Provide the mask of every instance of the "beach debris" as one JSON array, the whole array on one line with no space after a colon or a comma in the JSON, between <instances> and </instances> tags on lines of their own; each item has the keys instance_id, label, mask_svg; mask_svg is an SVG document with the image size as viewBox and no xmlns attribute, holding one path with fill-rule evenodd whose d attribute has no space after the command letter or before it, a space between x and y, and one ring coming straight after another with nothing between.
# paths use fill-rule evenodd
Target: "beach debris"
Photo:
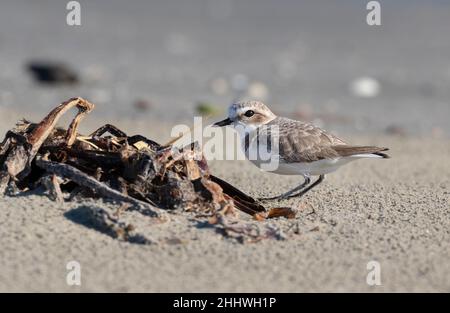
<instances>
[{"instance_id":1,"label":"beach debris","mask_svg":"<svg viewBox=\"0 0 450 313\"><path fill-rule=\"evenodd\" d=\"M256 200L220 178L211 174L201 147L195 142L181 148L177 148L169 144L162 145L141 135L130 136L113 125L107 124L99 128L89 135L78 134L79 123L95 108L93 104L81 98L72 98L57 106L39 124L21 119L12 130L8 131L0 147L0 194L13 190L23 191L35 189L42 186L48 191L50 199L61 202L71 199L75 196L106 199L123 204L115 215L105 209L93 208L91 213L102 229L115 238L131 242L150 243L155 242L138 234L135 229L120 220L120 213L126 210L132 210L161 223L170 221L170 214L178 214L184 212L196 212L210 219L212 226L222 230L225 235L253 241L269 238L282 239L281 235L271 227L262 224L256 227L239 221L237 212L241 211L248 214L258 221L279 217L293 218L296 212L289 208L266 208ZM67 129L56 127L60 117L73 108L77 108L78 112ZM64 198L64 194L70 194L69 198Z\"/></svg>"},{"instance_id":2,"label":"beach debris","mask_svg":"<svg viewBox=\"0 0 450 313\"><path fill-rule=\"evenodd\" d=\"M28 71L32 74L34 79L40 83L53 84L73 84L78 82L79 80L77 73L67 65L63 63L59 63L51 61L30 61L27 66Z\"/></svg>"}]
</instances>

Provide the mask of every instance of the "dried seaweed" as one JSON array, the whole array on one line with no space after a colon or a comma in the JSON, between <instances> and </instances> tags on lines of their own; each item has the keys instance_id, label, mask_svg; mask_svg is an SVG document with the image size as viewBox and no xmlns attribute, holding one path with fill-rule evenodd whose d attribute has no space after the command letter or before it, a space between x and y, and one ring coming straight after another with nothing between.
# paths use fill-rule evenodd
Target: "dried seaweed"
<instances>
[{"instance_id":1,"label":"dried seaweed","mask_svg":"<svg viewBox=\"0 0 450 313\"><path fill-rule=\"evenodd\" d=\"M236 219L236 209L246 213L258 220L280 216L290 218L296 215L290 208L273 208L268 210L256 200L225 181L211 174L201 149L197 143L193 143L181 149L176 148L171 145L162 145L141 135L128 136L125 132L110 124L104 125L87 136L78 133L78 127L83 118L94 109L94 105L81 98L72 98L53 109L38 125L25 120L19 121L14 129L8 132L0 146L0 194L5 193L10 186L22 191L34 189L41 185L48 189L51 200L64 201L64 193L89 197L99 197L131 205L131 209L137 210L141 213L165 221L169 220L167 212L182 211L194 211L210 217L211 224L223 230L226 235L236 234L240 237L250 238L254 241L265 238L280 238L272 228L257 232L250 226L228 221L229 215ZM134 242L138 241L136 236L130 234L130 229L109 213L96 208L92 213L100 224L109 229L115 237ZM66 129L55 127L63 114L76 106L78 113ZM150 241L140 240L145 243Z\"/></svg>"}]
</instances>

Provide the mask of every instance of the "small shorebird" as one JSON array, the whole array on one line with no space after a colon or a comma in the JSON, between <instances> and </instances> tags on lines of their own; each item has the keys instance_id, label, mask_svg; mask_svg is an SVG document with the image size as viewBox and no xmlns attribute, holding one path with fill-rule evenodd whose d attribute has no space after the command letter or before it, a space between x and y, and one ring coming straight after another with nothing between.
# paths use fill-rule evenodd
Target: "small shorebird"
<instances>
[{"instance_id":1,"label":"small shorebird","mask_svg":"<svg viewBox=\"0 0 450 313\"><path fill-rule=\"evenodd\" d=\"M285 193L275 197L265 198L260 200L274 200L302 196L323 181L325 175L334 171L348 162L362 158L390 158L385 152L388 148L372 146L351 146L341 139L311 124L276 116L264 103L257 101L245 101L232 104L229 109L228 118L214 124L214 126L222 126L233 125L239 134L242 146L246 156L254 164L260 167L263 162L260 158L249 158L249 155L259 155L258 152L252 153L254 149L261 149L262 144L269 154L277 153L277 167L270 172L285 175L301 175L305 179L300 185ZM277 138L279 149L271 149L272 136ZM319 176L317 180L311 184L311 176Z\"/></svg>"}]
</instances>

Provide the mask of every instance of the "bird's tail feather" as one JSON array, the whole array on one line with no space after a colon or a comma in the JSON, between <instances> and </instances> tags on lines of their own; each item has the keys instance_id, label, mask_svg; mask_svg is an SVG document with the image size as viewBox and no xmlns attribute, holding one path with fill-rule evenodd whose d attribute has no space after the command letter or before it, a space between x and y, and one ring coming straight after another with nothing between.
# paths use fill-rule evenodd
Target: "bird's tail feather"
<instances>
[{"instance_id":1,"label":"bird's tail feather","mask_svg":"<svg viewBox=\"0 0 450 313\"><path fill-rule=\"evenodd\" d=\"M337 146L333 146L333 148L340 156L344 157L348 157L352 156L357 157L372 157L391 158L386 154L382 152L390 149L384 147L368 146L359 146L339 145L335 145Z\"/></svg>"}]
</instances>

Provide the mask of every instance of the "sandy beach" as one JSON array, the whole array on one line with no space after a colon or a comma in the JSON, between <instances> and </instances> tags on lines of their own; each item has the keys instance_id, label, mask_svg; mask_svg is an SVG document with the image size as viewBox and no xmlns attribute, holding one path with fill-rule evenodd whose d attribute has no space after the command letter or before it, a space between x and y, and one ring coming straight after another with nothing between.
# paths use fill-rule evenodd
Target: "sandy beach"
<instances>
[{"instance_id":1,"label":"sandy beach","mask_svg":"<svg viewBox=\"0 0 450 313\"><path fill-rule=\"evenodd\" d=\"M66 1L2 1L0 8L0 138L22 117L38 122L56 105L70 97L81 96L96 104L96 108L81 125L81 133L88 133L105 123L112 123L130 134L141 134L161 142L168 142L172 125L183 123L191 125L201 102L214 112L212 119L224 119L227 106L238 97L264 100L276 114L313 122L356 144L386 146L392 158L387 160L359 160L326 177L325 182L303 198L273 204L294 207L298 212L295 219L280 218L257 223L279 228L286 239L243 244L223 236L188 213L171 214L171 223L156 224L133 211L124 214L143 234L159 243L142 245L119 241L100 231L89 215L89 207L117 209L121 204L84 198L58 205L40 191L0 197L0 292L132 292L389 292L450 292L450 43L448 39L450 4L439 0L426 2L402 0L382 3L382 26L372 27L365 23L366 1L305 1L283 0L283 5L271 0L243 1L107 1L81 1L81 25L74 27L66 25ZM210 161L212 172L256 197L281 193L298 184L301 178L263 173L246 161ZM79 83L70 85L42 84L33 79L25 66L35 59L66 63L79 77ZM68 286L66 263L74 260L81 264L81 286ZM367 285L367 264L372 261L380 262L381 285ZM65 127L72 116L66 116L59 124Z\"/></svg>"},{"instance_id":2,"label":"sandy beach","mask_svg":"<svg viewBox=\"0 0 450 313\"><path fill-rule=\"evenodd\" d=\"M199 225L188 215L174 215L170 223L159 225L146 225L145 218L137 216L132 217L140 230L158 239L171 239L164 244L145 246L118 241L94 229L86 210L87 206L115 206L101 201L85 200L58 205L41 194L0 198L1 248L0 291L111 291L180 292L283 292L350 291L384 292L391 291L423 291L450 292L449 239L450 144L448 140L424 140L392 137L353 139L358 142L382 143L392 148L392 159L379 161L369 160L359 161L348 165L336 174L328 176L326 182L301 200L290 200L279 203L299 208L298 217L292 220L282 218L264 222L282 226L289 238L285 240L267 240L256 243L242 244ZM255 196L281 192L298 182L295 177L287 178L261 172L246 161L224 161L211 164L214 172ZM66 262L76 260L82 265L82 286L67 286L66 281ZM381 286L370 286L366 283L367 263L374 260L381 264Z\"/></svg>"}]
</instances>

